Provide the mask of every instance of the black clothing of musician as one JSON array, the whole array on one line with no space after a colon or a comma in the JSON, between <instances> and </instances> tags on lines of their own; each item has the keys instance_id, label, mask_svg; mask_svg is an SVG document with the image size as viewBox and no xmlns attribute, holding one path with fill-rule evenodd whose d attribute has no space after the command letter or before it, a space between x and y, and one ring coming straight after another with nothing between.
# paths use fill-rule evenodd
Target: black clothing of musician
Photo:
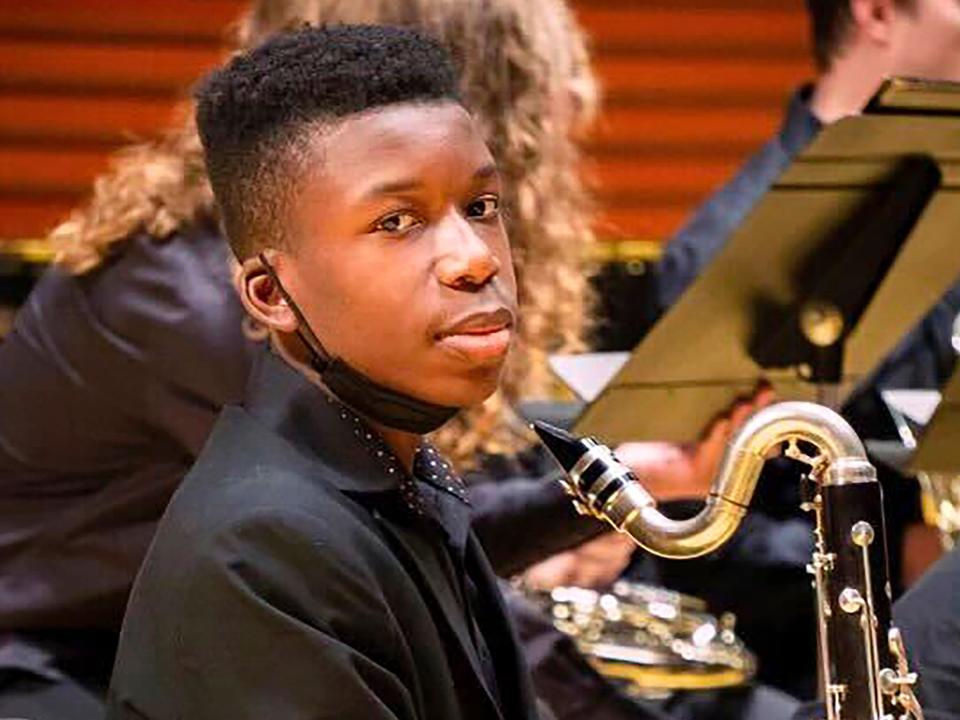
<instances>
[{"instance_id":1,"label":"black clothing of musician","mask_svg":"<svg viewBox=\"0 0 960 720\"><path fill-rule=\"evenodd\" d=\"M893 624L901 630L906 645L910 669L919 675L916 691L926 718L930 720L960 720L960 548L956 548L940 558L903 597L893 605Z\"/></svg>"},{"instance_id":2,"label":"black clothing of musician","mask_svg":"<svg viewBox=\"0 0 960 720\"><path fill-rule=\"evenodd\" d=\"M499 177L474 122L457 100L455 72L439 44L412 31L386 27L339 26L281 35L210 76L198 92L198 124L212 184L230 242L243 262L237 280L245 309L270 331L277 354L266 352L255 369L242 407L227 407L200 456L168 507L131 594L110 689L108 718L169 718L530 718L537 717L528 675L487 561L471 529L466 493L445 462L409 426L375 407L384 398L404 396L406 406L467 407L494 392L511 338L517 290L499 207ZM324 366L316 361L320 344L349 371L341 376L377 397L361 419L324 385Z\"/></svg>"},{"instance_id":3,"label":"black clothing of musician","mask_svg":"<svg viewBox=\"0 0 960 720\"><path fill-rule=\"evenodd\" d=\"M411 475L364 422L270 352L263 355L252 375L245 405L224 411L204 452L172 500L131 596L111 688L109 717L120 718L378 718L535 718L525 668L484 554L469 527L470 510L460 484L431 449L423 445Z\"/></svg>"}]
</instances>

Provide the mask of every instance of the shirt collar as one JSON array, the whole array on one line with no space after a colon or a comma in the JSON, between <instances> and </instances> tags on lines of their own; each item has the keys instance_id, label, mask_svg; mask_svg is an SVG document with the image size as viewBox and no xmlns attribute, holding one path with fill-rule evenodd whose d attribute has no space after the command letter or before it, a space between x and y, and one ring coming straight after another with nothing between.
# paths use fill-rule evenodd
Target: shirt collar
<instances>
[{"instance_id":1,"label":"shirt collar","mask_svg":"<svg viewBox=\"0 0 960 720\"><path fill-rule=\"evenodd\" d=\"M440 526L447 536L449 544L462 557L465 550L471 522L470 505L464 484L451 467L430 443L424 443L419 449L414 462L414 476L418 482L419 500L418 514L431 518Z\"/></svg>"},{"instance_id":2,"label":"shirt collar","mask_svg":"<svg viewBox=\"0 0 960 720\"><path fill-rule=\"evenodd\" d=\"M779 135L780 142L789 156L794 157L811 142L821 130L823 126L810 109L809 103L813 89L813 85L804 85L793 94L788 104L786 114Z\"/></svg>"},{"instance_id":3,"label":"shirt collar","mask_svg":"<svg viewBox=\"0 0 960 720\"><path fill-rule=\"evenodd\" d=\"M469 505L467 490L463 481L448 462L430 442L424 442L418 449L414 462L413 475L418 480L430 485L454 497Z\"/></svg>"}]
</instances>

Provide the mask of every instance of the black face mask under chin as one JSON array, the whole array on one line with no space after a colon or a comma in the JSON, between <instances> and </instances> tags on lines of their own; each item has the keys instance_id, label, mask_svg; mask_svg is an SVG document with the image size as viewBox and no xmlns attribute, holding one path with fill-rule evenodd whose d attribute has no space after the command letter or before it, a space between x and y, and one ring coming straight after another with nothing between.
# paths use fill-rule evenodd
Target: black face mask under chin
<instances>
[{"instance_id":1,"label":"black face mask under chin","mask_svg":"<svg viewBox=\"0 0 960 720\"><path fill-rule=\"evenodd\" d=\"M261 253L260 258L266 270L298 321L297 333L310 353L312 367L319 374L327 388L339 399L358 413L377 423L390 428L410 433L425 434L438 429L458 412L458 408L439 405L417 399L378 384L350 366L341 359L328 353L310 327L298 306L287 293L269 262Z\"/></svg>"}]
</instances>

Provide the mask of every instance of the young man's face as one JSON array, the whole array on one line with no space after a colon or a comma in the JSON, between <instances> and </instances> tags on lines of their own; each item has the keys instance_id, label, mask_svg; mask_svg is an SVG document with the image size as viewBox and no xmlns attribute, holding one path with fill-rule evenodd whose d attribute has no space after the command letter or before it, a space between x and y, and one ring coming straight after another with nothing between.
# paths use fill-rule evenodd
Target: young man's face
<instances>
[{"instance_id":1,"label":"young man's face","mask_svg":"<svg viewBox=\"0 0 960 720\"><path fill-rule=\"evenodd\" d=\"M893 75L940 80L960 81L960 0L914 0L912 6L898 7L895 11L891 49L891 69Z\"/></svg>"},{"instance_id":2,"label":"young man's face","mask_svg":"<svg viewBox=\"0 0 960 720\"><path fill-rule=\"evenodd\" d=\"M283 282L325 347L377 382L417 398L448 406L465 407L482 401L495 390L512 337L516 308L516 287L509 247L499 209L500 185L494 162L467 112L458 103L400 104L347 118L311 141L316 167L299 190L291 226L299 231L289 251L278 256Z\"/></svg>"}]
</instances>

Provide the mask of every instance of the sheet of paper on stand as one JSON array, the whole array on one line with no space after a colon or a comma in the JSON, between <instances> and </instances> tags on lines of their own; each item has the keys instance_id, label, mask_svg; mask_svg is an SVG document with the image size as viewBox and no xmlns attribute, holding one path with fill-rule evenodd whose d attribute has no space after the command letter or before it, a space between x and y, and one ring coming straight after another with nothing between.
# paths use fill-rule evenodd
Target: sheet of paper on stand
<instances>
[{"instance_id":1,"label":"sheet of paper on stand","mask_svg":"<svg viewBox=\"0 0 960 720\"><path fill-rule=\"evenodd\" d=\"M553 372L584 402L593 402L621 368L625 365L631 354L627 352L602 352L600 353L587 353L575 355L560 354L550 355L548 362Z\"/></svg>"}]
</instances>

